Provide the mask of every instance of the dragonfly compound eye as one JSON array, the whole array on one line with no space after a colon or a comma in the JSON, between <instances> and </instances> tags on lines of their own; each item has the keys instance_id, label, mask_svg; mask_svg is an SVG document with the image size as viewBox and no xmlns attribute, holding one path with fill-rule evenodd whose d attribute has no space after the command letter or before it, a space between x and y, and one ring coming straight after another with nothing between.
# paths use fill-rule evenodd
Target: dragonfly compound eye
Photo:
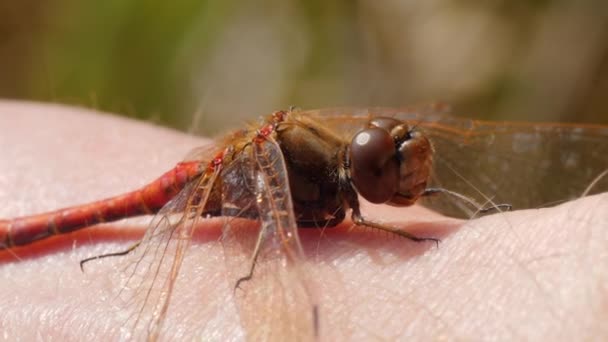
<instances>
[{"instance_id":1,"label":"dragonfly compound eye","mask_svg":"<svg viewBox=\"0 0 608 342\"><path fill-rule=\"evenodd\" d=\"M399 162L396 156L396 147L394 139L386 129L377 127L371 127L358 132L353 138L350 146L351 178L353 183L358 192L366 199L373 203L382 203L386 202L392 198L397 190L399 182Z\"/></svg>"}]
</instances>

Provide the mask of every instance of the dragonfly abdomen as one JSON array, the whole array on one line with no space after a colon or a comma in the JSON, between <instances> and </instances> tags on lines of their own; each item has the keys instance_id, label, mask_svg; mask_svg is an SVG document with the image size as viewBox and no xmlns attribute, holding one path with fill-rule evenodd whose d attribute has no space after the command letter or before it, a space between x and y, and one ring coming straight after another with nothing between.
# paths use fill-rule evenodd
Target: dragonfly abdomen
<instances>
[{"instance_id":1,"label":"dragonfly abdomen","mask_svg":"<svg viewBox=\"0 0 608 342\"><path fill-rule=\"evenodd\" d=\"M10 220L0 220L0 249L23 245L55 235L67 233L103 222L110 222L129 217L155 213L177 194L187 183L201 174L205 169L200 162L182 162L151 183L137 190L125 194L95 202L31 216L21 217Z\"/></svg>"}]
</instances>

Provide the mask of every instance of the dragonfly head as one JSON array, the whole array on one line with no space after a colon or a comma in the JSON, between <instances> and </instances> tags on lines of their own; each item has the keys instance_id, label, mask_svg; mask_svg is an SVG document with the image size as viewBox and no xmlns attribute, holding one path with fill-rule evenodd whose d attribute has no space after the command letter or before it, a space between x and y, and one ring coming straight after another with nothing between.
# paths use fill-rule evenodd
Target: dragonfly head
<instances>
[{"instance_id":1,"label":"dragonfly head","mask_svg":"<svg viewBox=\"0 0 608 342\"><path fill-rule=\"evenodd\" d=\"M431 173L433 148L429 140L420 131L413 129L405 122L390 117L378 117L371 120L367 127L355 134L351 142L349 150L351 182L361 196L373 203L384 203L397 206L405 206L412 205L421 195L424 191Z\"/></svg>"}]
</instances>

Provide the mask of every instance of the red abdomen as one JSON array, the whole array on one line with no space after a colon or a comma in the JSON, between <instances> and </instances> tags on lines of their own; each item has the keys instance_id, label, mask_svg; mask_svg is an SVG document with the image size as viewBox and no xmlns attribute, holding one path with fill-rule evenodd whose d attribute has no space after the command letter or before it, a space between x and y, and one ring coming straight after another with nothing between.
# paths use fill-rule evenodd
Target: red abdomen
<instances>
[{"instance_id":1,"label":"red abdomen","mask_svg":"<svg viewBox=\"0 0 608 342\"><path fill-rule=\"evenodd\" d=\"M67 233L100 223L113 221L129 217L155 213L184 188L187 183L202 174L206 165L199 162L184 162L178 164L172 169L151 183L137 190L125 194L91 203L58 210L46 213L7 220L0 220L0 249L4 249L28 244L54 235Z\"/></svg>"}]
</instances>

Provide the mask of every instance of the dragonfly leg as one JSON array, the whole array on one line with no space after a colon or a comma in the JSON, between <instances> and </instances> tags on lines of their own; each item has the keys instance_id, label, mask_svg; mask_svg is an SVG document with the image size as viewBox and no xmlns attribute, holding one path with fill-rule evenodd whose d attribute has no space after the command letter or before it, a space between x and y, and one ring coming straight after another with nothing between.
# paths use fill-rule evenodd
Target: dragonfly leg
<instances>
[{"instance_id":1,"label":"dragonfly leg","mask_svg":"<svg viewBox=\"0 0 608 342\"><path fill-rule=\"evenodd\" d=\"M298 218L297 222L298 228L309 228L322 229L334 227L344 221L346 214L344 208L340 207L339 209L332 213L333 217L331 218L317 218L313 215L300 218Z\"/></svg>"},{"instance_id":2,"label":"dragonfly leg","mask_svg":"<svg viewBox=\"0 0 608 342\"><path fill-rule=\"evenodd\" d=\"M259 233L251 260L248 274L238 279L234 287L234 293L238 289L243 282L251 280L260 252L263 241L264 240L265 232L263 226Z\"/></svg>"},{"instance_id":3,"label":"dragonfly leg","mask_svg":"<svg viewBox=\"0 0 608 342\"><path fill-rule=\"evenodd\" d=\"M141 241L137 242L126 249L122 251L103 254L87 258L80 261L80 267L82 272L84 272L84 264L90 261L95 260L106 258L106 257L123 256L128 254L137 248L141 243Z\"/></svg>"},{"instance_id":4,"label":"dragonfly leg","mask_svg":"<svg viewBox=\"0 0 608 342\"><path fill-rule=\"evenodd\" d=\"M352 219L355 224L359 226L365 226L376 229L382 230L408 239L413 241L418 242L430 241L435 243L438 248L440 240L441 239L425 237L420 237L412 234L399 228L381 224L371 221L365 219L361 215L358 209L353 209Z\"/></svg>"},{"instance_id":5,"label":"dragonfly leg","mask_svg":"<svg viewBox=\"0 0 608 342\"><path fill-rule=\"evenodd\" d=\"M507 203L497 204L493 204L487 207L483 207L476 202L472 199L466 196L456 192L441 188L427 188L422 194L422 196L431 196L439 194L445 194L453 197L467 204L475 209L480 213L487 213L491 211L499 211L497 212L505 211L509 211L512 209L512 205Z\"/></svg>"}]
</instances>

